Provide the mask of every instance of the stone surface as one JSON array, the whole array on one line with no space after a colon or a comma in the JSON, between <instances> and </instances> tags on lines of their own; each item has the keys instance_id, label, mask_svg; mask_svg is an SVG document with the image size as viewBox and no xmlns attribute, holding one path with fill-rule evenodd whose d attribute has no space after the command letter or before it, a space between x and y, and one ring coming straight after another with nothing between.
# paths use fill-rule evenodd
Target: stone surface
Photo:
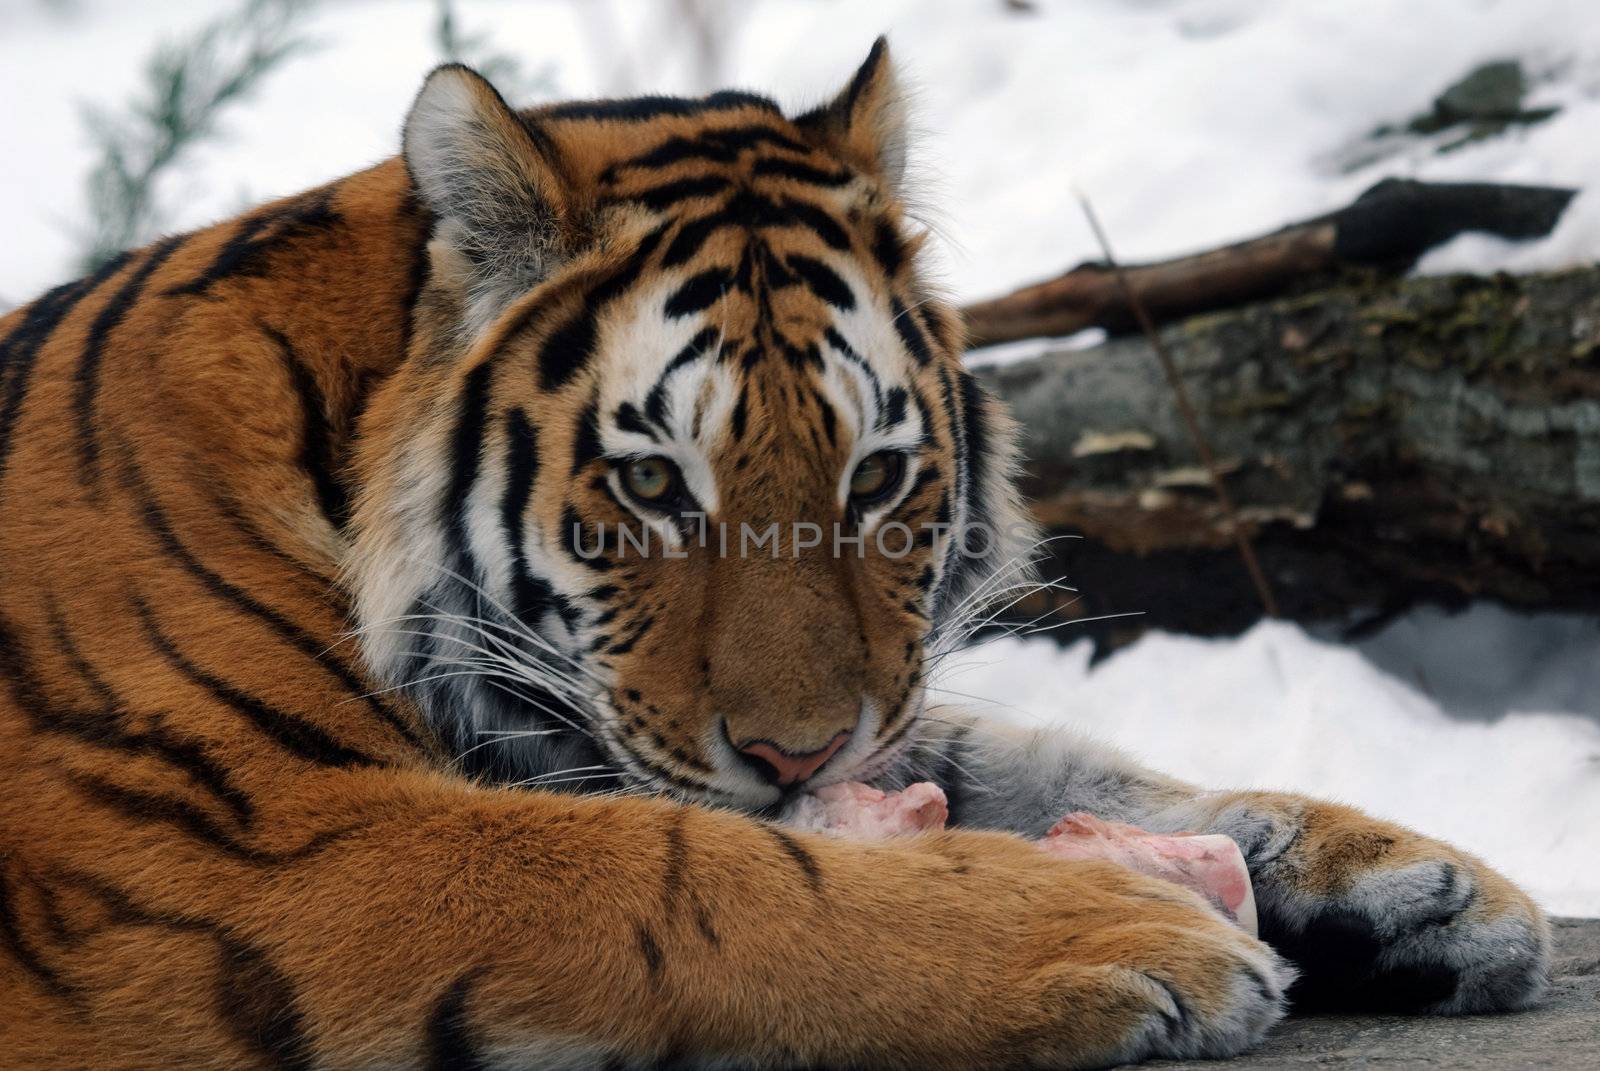
<instances>
[{"instance_id":1,"label":"stone surface","mask_svg":"<svg viewBox=\"0 0 1600 1071\"><path fill-rule=\"evenodd\" d=\"M1555 921L1556 964L1551 992L1545 1003L1534 1011L1512 1015L1435 1018L1368 1016L1320 1016L1289 1019L1258 1050L1228 1063L1164 1061L1141 1065L1150 1068L1186 1068L1234 1071L1304 1067L1484 1069L1553 1068L1600 1069L1600 919Z\"/></svg>"}]
</instances>

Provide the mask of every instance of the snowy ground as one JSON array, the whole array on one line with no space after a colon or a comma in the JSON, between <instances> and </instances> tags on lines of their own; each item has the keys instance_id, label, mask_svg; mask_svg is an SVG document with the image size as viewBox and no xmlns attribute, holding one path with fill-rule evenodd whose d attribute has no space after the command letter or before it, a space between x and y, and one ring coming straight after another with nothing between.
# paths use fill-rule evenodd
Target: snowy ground
<instances>
[{"instance_id":1,"label":"snowy ground","mask_svg":"<svg viewBox=\"0 0 1600 1071\"><path fill-rule=\"evenodd\" d=\"M1089 193L1124 260L1165 257L1255 233L1344 204L1376 179L1390 175L1582 185L1600 175L1600 13L1590 0L1037 0L1038 16L1006 15L999 0L735 0L724 5L736 30L719 80L761 88L792 104L812 104L842 85L876 34L886 31L917 92L919 199L937 233L948 286L962 298L984 297L1097 255L1068 191ZM1414 613L1359 652L1274 624L1227 643L1152 635L1090 672L1087 648L1010 640L987 647L957 688L1091 728L1157 764L1207 783L1287 786L1341 798L1465 844L1531 886L1552 909L1600 915L1600 634L1592 620L1520 618L1483 608L1461 619ZM80 180L93 160L78 114L83 102L114 106L135 89L144 57L158 41L187 33L234 4L172 0L0 0L0 205L0 308L69 275L85 209ZM395 151L399 122L422 75L437 59L426 0L323 0L308 23L319 48L287 65L223 121L225 136L194 155L162 192L171 229L188 228L368 164ZM709 89L660 0L460 0L460 23L550 76L562 96ZM1561 106L1551 121L1442 156L1426 138L1370 160L1372 130L1426 111L1434 95L1477 63L1519 57L1535 81L1528 104ZM1550 239L1521 247L1467 237L1427 257L1422 270L1529 270L1600 258L1600 188L1580 196Z\"/></svg>"},{"instance_id":2,"label":"snowy ground","mask_svg":"<svg viewBox=\"0 0 1600 1071\"><path fill-rule=\"evenodd\" d=\"M1377 638L1387 668L1357 650L1314 639L1293 625L1264 622L1239 639L1221 642L1153 633L1090 670L1088 640L1063 649L1051 642L1001 639L975 649L937 683L936 701L974 706L973 696L994 700L993 713L1029 722L1069 725L1123 748L1148 764L1207 786L1294 790L1359 806L1475 852L1523 884L1552 912L1600 915L1600 694L1593 687L1600 662L1600 630L1594 622L1550 617L1529 620L1483 606L1455 623L1416 613ZM1557 639L1555 645L1514 660L1496 652L1514 649L1525 630ZM1471 691L1473 717L1460 717L1440 696ZM1486 648L1494 668L1486 675L1472 659ZM1460 650L1442 650L1430 641L1435 635L1460 643ZM1582 695L1570 694L1574 679L1589 686Z\"/></svg>"}]
</instances>

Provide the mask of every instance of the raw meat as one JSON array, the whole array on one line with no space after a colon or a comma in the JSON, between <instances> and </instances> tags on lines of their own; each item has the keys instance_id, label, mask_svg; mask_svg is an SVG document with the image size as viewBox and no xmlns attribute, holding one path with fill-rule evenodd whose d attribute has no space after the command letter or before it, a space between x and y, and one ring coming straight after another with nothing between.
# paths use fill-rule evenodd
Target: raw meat
<instances>
[{"instance_id":1,"label":"raw meat","mask_svg":"<svg viewBox=\"0 0 1600 1071\"><path fill-rule=\"evenodd\" d=\"M874 840L928 830L942 829L948 816L946 796L938 786L928 782L915 783L898 792L887 793L858 782L844 782L823 787L798 799L788 816L789 823L802 829L865 840Z\"/></svg>"},{"instance_id":2,"label":"raw meat","mask_svg":"<svg viewBox=\"0 0 1600 1071\"><path fill-rule=\"evenodd\" d=\"M1174 882L1201 894L1234 922L1253 935L1257 933L1256 907L1248 871L1237 845L1225 835L1157 834L1076 812L1061 819L1039 843L1041 849L1061 859L1110 861L1150 876ZM928 782L915 783L900 791L887 793L862 783L846 782L820 788L795 800L786 820L799 829L870 841L942 828L948 816L946 797L940 787Z\"/></svg>"},{"instance_id":3,"label":"raw meat","mask_svg":"<svg viewBox=\"0 0 1600 1071\"><path fill-rule=\"evenodd\" d=\"M1170 835L1150 833L1127 824L1105 821L1081 812L1067 815L1052 828L1038 845L1049 853L1063 859L1095 859L1115 862L1134 870L1179 884L1203 895L1245 931L1255 936L1258 932L1256 908L1249 873L1237 844L1228 836L1179 833Z\"/></svg>"}]
</instances>

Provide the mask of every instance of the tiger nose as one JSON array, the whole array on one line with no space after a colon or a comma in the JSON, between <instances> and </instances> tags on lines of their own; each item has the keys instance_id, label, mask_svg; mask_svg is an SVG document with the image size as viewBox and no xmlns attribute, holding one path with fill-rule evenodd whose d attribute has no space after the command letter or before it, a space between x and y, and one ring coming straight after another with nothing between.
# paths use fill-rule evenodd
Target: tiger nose
<instances>
[{"instance_id":1,"label":"tiger nose","mask_svg":"<svg viewBox=\"0 0 1600 1071\"><path fill-rule=\"evenodd\" d=\"M738 750L757 774L770 783L782 787L789 787L809 779L851 738L851 730L838 732L828 744L817 750L800 754L787 753L768 740L758 740L739 746Z\"/></svg>"}]
</instances>

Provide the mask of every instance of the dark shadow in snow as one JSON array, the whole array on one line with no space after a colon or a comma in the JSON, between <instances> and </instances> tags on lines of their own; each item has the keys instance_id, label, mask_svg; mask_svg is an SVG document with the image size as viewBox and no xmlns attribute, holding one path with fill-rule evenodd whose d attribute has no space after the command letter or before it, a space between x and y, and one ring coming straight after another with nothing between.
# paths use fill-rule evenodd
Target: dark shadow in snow
<instances>
[{"instance_id":1,"label":"dark shadow in snow","mask_svg":"<svg viewBox=\"0 0 1600 1071\"><path fill-rule=\"evenodd\" d=\"M1434 608L1419 608L1400 617L1374 635L1351 644L1375 666L1415 686L1435 700L1445 712L1464 719L1495 720L1509 713L1564 712L1583 714L1600 721L1600 617L1553 613L1521 614L1491 603L1475 603L1457 614ZM1312 629L1321 638L1340 643L1337 629Z\"/></svg>"}]
</instances>

